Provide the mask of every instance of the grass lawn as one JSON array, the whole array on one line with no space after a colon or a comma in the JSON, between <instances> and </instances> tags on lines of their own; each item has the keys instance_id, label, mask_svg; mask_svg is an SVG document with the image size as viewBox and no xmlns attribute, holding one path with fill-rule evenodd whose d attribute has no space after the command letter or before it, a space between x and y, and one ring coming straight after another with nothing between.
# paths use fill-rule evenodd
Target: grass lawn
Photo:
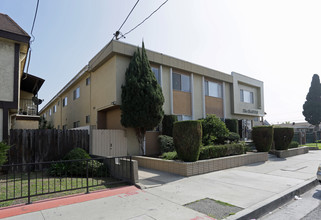
<instances>
[{"instance_id":1,"label":"grass lawn","mask_svg":"<svg viewBox=\"0 0 321 220\"><path fill-rule=\"evenodd\" d=\"M312 147L316 147L317 146L320 150L321 148L321 143L306 143L308 144L300 145L301 146L305 146Z\"/></svg>"},{"instance_id":2,"label":"grass lawn","mask_svg":"<svg viewBox=\"0 0 321 220\"><path fill-rule=\"evenodd\" d=\"M65 190L73 189L87 186L86 184L87 182L86 178L78 177L77 178L65 177L61 178L57 177L51 177L47 176L41 177L41 175L32 172L30 182L30 194L34 195L46 193L50 193L51 194L42 195L31 197L31 202L35 201L58 197L75 194L84 193L86 192L86 189L79 189L68 191L64 191ZM22 174L22 176L19 172L19 175L8 175L8 178L5 174L0 176L0 200L3 200L11 198L27 196L28 194L28 177L26 173ZM88 185L93 187L89 187L89 191L93 191L127 185L128 184L124 183L108 184L117 181L117 180L109 177L107 178L88 178ZM21 199L12 200L10 201L0 202L0 207L10 206L11 205L27 203L28 199L26 197ZM55 191L63 191L65 192L54 193ZM102 185L100 186L95 186L96 185Z\"/></svg>"}]
</instances>

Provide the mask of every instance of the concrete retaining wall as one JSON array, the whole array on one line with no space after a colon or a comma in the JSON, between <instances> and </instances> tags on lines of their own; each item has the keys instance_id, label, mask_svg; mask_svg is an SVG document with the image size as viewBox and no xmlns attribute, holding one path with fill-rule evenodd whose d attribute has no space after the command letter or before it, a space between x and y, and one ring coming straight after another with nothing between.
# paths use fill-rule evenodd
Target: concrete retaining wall
<instances>
[{"instance_id":1,"label":"concrete retaining wall","mask_svg":"<svg viewBox=\"0 0 321 220\"><path fill-rule=\"evenodd\" d=\"M231 156L227 157L204 160L193 162L182 162L178 161L166 160L155 158L140 156L133 156L133 160L138 160L138 166L162 171L177 174L184 176L190 176L207 173L245 165L260 162L264 162L268 160L268 153L264 153L249 153L241 155Z\"/></svg>"},{"instance_id":2,"label":"concrete retaining wall","mask_svg":"<svg viewBox=\"0 0 321 220\"><path fill-rule=\"evenodd\" d=\"M301 147L297 148L290 148L292 149L278 151L276 150L272 152L270 152L280 158L285 158L298 155L308 153L309 151L309 147Z\"/></svg>"}]
</instances>

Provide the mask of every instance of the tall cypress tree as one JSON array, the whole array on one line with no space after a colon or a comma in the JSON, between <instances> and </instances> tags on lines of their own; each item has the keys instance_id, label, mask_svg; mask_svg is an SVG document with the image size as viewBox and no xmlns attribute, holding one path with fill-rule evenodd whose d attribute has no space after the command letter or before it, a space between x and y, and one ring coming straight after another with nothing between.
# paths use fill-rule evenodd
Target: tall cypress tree
<instances>
[{"instance_id":1,"label":"tall cypress tree","mask_svg":"<svg viewBox=\"0 0 321 220\"><path fill-rule=\"evenodd\" d=\"M164 113L162 108L164 101L163 93L151 69L147 55L145 50L144 43L142 43L142 53L137 47L137 51L134 54L126 71L125 78L125 85L122 86L121 122L124 127L131 127L135 129L137 137L142 154L145 154L144 145L145 134L147 130L150 130L156 127L162 120Z\"/></svg>"},{"instance_id":2,"label":"tall cypress tree","mask_svg":"<svg viewBox=\"0 0 321 220\"><path fill-rule=\"evenodd\" d=\"M303 106L303 112L302 112L305 117L305 120L309 123L315 126L317 131L321 120L321 88L319 76L316 74L314 74L312 79L310 88L308 93L306 97L306 100Z\"/></svg>"}]
</instances>

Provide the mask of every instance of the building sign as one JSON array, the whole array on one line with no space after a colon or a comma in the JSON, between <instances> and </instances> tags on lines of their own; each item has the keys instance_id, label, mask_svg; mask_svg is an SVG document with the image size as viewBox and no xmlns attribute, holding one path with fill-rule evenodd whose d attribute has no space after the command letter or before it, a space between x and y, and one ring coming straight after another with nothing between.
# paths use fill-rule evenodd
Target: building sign
<instances>
[{"instance_id":1,"label":"building sign","mask_svg":"<svg viewBox=\"0 0 321 220\"><path fill-rule=\"evenodd\" d=\"M254 114L259 114L258 110L257 110L243 109L243 113Z\"/></svg>"}]
</instances>

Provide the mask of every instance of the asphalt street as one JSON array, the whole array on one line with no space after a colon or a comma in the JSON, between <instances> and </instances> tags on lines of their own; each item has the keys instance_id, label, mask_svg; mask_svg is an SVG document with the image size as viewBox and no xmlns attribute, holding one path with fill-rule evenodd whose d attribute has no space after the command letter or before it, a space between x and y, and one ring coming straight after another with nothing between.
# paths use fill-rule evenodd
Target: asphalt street
<instances>
[{"instance_id":1,"label":"asphalt street","mask_svg":"<svg viewBox=\"0 0 321 220\"><path fill-rule=\"evenodd\" d=\"M277 219L288 220L312 220L321 219L321 185L319 185L302 195L297 195L293 200L279 208L268 214L260 218L260 220L273 220Z\"/></svg>"}]
</instances>

